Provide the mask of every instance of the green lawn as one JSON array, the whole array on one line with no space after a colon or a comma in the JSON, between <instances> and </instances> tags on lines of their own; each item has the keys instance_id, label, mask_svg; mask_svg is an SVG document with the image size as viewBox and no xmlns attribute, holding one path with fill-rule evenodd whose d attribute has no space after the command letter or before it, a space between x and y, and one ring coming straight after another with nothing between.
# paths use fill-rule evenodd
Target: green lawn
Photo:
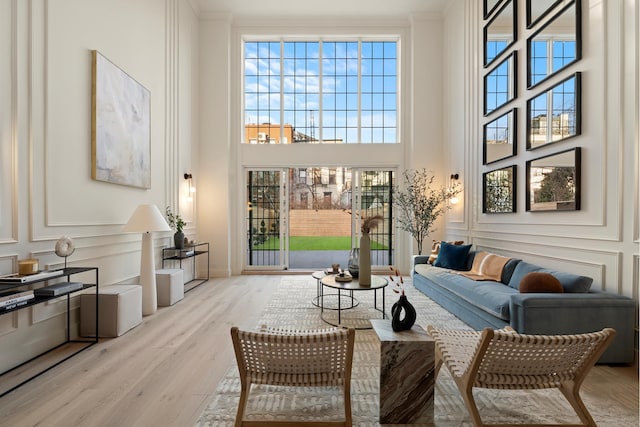
<instances>
[{"instance_id":1,"label":"green lawn","mask_svg":"<svg viewBox=\"0 0 640 427\"><path fill-rule=\"evenodd\" d=\"M349 251L351 248L351 241L350 237L310 237L298 236L296 237L290 237L289 241L290 247L289 246L290 251L313 250L344 250ZM254 250L271 250L279 248L279 238L273 238L262 244L254 247ZM382 249L387 249L387 247L371 240L371 249L379 250Z\"/></svg>"}]
</instances>

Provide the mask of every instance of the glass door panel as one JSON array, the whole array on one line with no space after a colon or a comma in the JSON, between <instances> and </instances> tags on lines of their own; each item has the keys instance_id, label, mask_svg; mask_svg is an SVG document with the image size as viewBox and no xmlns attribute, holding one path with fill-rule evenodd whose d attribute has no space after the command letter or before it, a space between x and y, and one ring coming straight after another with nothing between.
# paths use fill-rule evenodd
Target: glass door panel
<instances>
[{"instance_id":1,"label":"glass door panel","mask_svg":"<svg viewBox=\"0 0 640 427\"><path fill-rule=\"evenodd\" d=\"M263 269L287 269L286 255L286 197L283 201L285 172L281 170L248 170L247 175L247 214L246 221L247 243L246 264L247 268L256 267Z\"/></svg>"},{"instance_id":2,"label":"glass door panel","mask_svg":"<svg viewBox=\"0 0 640 427\"><path fill-rule=\"evenodd\" d=\"M391 204L391 190L393 186L393 172L381 170L363 170L359 172L359 210L360 218L367 218L379 215L382 219L376 228L370 231L371 247L371 262L372 266L387 266L393 263L394 232L393 221L393 210ZM360 223L356 229L358 237L360 234Z\"/></svg>"}]
</instances>

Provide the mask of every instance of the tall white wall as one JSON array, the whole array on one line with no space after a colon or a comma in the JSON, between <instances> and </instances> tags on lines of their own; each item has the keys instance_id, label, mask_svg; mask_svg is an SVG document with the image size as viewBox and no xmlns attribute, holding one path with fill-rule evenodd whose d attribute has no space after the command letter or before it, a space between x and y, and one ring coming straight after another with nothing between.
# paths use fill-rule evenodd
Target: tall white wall
<instances>
[{"instance_id":1,"label":"tall white wall","mask_svg":"<svg viewBox=\"0 0 640 427\"><path fill-rule=\"evenodd\" d=\"M445 18L445 80L448 94L445 98L445 145L451 169L463 168L462 182L466 190L462 215L450 215L447 226L449 237L459 237L474 243L477 248L508 254L547 266L594 277L594 288L628 296L638 300L639 243L638 206L638 133L640 112L639 107L638 3L624 0L582 0L583 57L556 81L574 71L582 71L582 134L570 140L555 144L547 150L525 151L526 101L538 94L539 89L526 90L526 39L532 31L526 29L523 2L518 2L518 39L514 47L518 52L518 98L506 108L518 107L517 157L489 166L482 166L482 126L485 122L482 112L482 2L457 0L447 10ZM572 147L582 147L582 209L575 212L525 212L525 162L540 156ZM517 164L517 212L512 214L482 214L482 173L492 169Z\"/></svg>"},{"instance_id":2,"label":"tall white wall","mask_svg":"<svg viewBox=\"0 0 640 427\"><path fill-rule=\"evenodd\" d=\"M97 0L1 0L0 5L0 230L0 273L16 272L18 259L34 257L39 259L40 268L59 268L65 262L53 253L56 240L64 234L74 238L77 250L68 260L70 266L98 266L101 285L125 281L134 283L139 273L141 236L121 233L122 227L138 204L153 203L163 210L166 205L173 205L191 222L195 220L194 206L183 201L184 184L181 174L191 169L198 154L197 104L198 60L197 14L187 0L115 0L106 2ZM146 190L91 180L91 52L94 48L151 91L151 188ZM50 302L0 316L0 372L64 338L64 303ZM160 247L169 245L170 232L155 235L156 259L159 266ZM73 328L77 328L77 298L74 298ZM195 233L195 223L191 223L186 233ZM94 281L90 275L79 280Z\"/></svg>"}]
</instances>

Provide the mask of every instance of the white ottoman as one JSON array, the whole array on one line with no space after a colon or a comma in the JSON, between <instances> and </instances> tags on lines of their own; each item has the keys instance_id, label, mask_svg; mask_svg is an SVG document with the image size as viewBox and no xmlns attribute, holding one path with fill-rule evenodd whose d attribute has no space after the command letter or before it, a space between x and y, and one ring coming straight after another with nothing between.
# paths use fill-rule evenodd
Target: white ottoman
<instances>
[{"instance_id":1,"label":"white ottoman","mask_svg":"<svg viewBox=\"0 0 640 427\"><path fill-rule=\"evenodd\" d=\"M170 306L183 299L184 295L183 270L179 269L161 269L156 271L157 303L158 306Z\"/></svg>"},{"instance_id":2,"label":"white ottoman","mask_svg":"<svg viewBox=\"0 0 640 427\"><path fill-rule=\"evenodd\" d=\"M109 285L99 289L98 299L99 321L98 333L100 337L118 337L138 325L142 322L142 290L140 285ZM95 322L96 318L95 307L95 293L81 294L81 326L80 335L85 336L95 336Z\"/></svg>"}]
</instances>

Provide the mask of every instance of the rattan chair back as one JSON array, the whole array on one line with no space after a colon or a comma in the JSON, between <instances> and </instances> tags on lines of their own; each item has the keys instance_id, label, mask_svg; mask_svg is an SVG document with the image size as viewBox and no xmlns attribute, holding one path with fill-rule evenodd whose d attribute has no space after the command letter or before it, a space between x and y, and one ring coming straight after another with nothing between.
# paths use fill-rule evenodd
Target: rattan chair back
<instances>
[{"instance_id":1,"label":"rattan chair back","mask_svg":"<svg viewBox=\"0 0 640 427\"><path fill-rule=\"evenodd\" d=\"M338 422L314 423L312 424L332 426L338 425L351 426L351 410L350 393L351 371L356 330L352 329L295 330L263 328L259 332L243 331L233 326L231 333L242 386L241 398L236 419L236 426L248 425L253 422L242 421L250 389L252 384L262 384L301 387L341 386L344 394L345 420ZM281 421L274 424L283 425Z\"/></svg>"}]
</instances>

